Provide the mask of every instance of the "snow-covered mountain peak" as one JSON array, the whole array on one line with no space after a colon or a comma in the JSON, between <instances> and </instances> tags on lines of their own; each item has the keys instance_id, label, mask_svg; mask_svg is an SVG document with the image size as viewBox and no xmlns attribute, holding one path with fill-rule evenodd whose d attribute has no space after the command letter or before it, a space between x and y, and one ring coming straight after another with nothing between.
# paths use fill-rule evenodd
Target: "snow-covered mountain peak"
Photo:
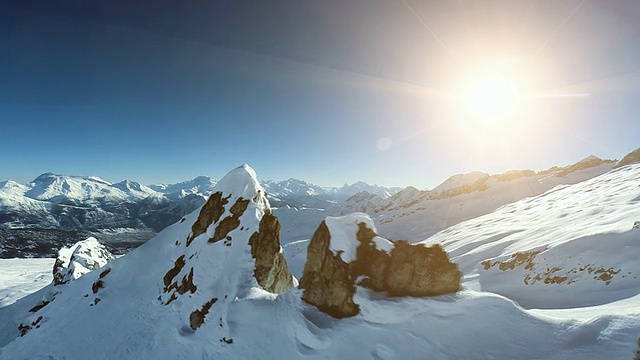
<instances>
[{"instance_id":1,"label":"snow-covered mountain peak","mask_svg":"<svg viewBox=\"0 0 640 360\"><path fill-rule=\"evenodd\" d=\"M362 181L358 181L350 185L345 183L341 188L335 189L336 193L349 197L362 191L366 191L372 194L375 194L383 198L388 198L402 189L396 187L388 188L383 186L375 185L370 185Z\"/></svg>"},{"instance_id":2,"label":"snow-covered mountain peak","mask_svg":"<svg viewBox=\"0 0 640 360\"><path fill-rule=\"evenodd\" d=\"M110 339L97 347L126 344L143 330L169 347L155 353L154 358L179 357L192 358L197 351L185 353L178 343L187 338L209 348L216 344L231 344L238 328L233 313L255 299L271 301L298 284L288 270L279 241L280 226L277 218L271 214L265 192L259 184L254 170L246 164L231 171L219 181L205 204L127 255L111 262L99 272L90 272L64 286L50 287L25 300L33 311L25 311L14 316L20 319L12 332L5 331L5 324L0 324L0 345L7 343L6 335L34 339L38 337L60 336L69 339L66 329L80 330L71 342L85 342L97 332ZM90 239L75 247L60 252L70 263L77 262L76 268L90 268L90 262L81 260L94 253L96 242ZM123 357L103 348L95 349L101 358ZM138 319L162 319L150 325ZM138 353L127 357L149 358ZM65 349L57 348L53 352L69 353ZM94 319L76 323L75 319ZM241 331L250 331L252 327L244 327ZM44 349L31 349L41 354Z\"/></svg>"},{"instance_id":3,"label":"snow-covered mountain peak","mask_svg":"<svg viewBox=\"0 0 640 360\"><path fill-rule=\"evenodd\" d=\"M85 177L69 175L61 175L50 173L46 173L39 176L29 184L29 189L24 196L37 200L48 201L58 203L76 203L88 201L91 202L97 201L101 202L114 203L140 200L152 195L155 191L141 184L129 180L125 180L117 184L113 184L98 177L94 176Z\"/></svg>"},{"instance_id":4,"label":"snow-covered mountain peak","mask_svg":"<svg viewBox=\"0 0 640 360\"><path fill-rule=\"evenodd\" d=\"M149 196L155 196L159 195L157 192L150 188L137 182L129 180L124 180L111 186L115 187L115 188L119 189L133 198L139 198L137 199L145 198Z\"/></svg>"},{"instance_id":5,"label":"snow-covered mountain peak","mask_svg":"<svg viewBox=\"0 0 640 360\"><path fill-rule=\"evenodd\" d=\"M325 190L318 186L299 179L292 178L282 181L267 180L262 182L262 184L270 195L275 196L280 198L286 196L294 195L309 196L316 196L325 194Z\"/></svg>"},{"instance_id":6,"label":"snow-covered mountain peak","mask_svg":"<svg viewBox=\"0 0 640 360\"><path fill-rule=\"evenodd\" d=\"M266 202L265 192L257 179L257 176L253 168L246 164L244 164L229 172L219 181L217 183L214 188L214 192L221 192L225 194L233 195L233 197L241 197L245 199L252 199L258 196L262 197Z\"/></svg>"},{"instance_id":7,"label":"snow-covered mountain peak","mask_svg":"<svg viewBox=\"0 0 640 360\"><path fill-rule=\"evenodd\" d=\"M198 176L194 179L172 184L160 184L150 185L149 188L165 194L171 198L181 198L190 194L197 194L205 196L211 194L212 190L216 183L216 181L207 176Z\"/></svg>"},{"instance_id":8,"label":"snow-covered mountain peak","mask_svg":"<svg viewBox=\"0 0 640 360\"><path fill-rule=\"evenodd\" d=\"M6 181L0 182L0 191L4 193L11 194L24 194L29 188L25 185L16 182L12 180L8 180Z\"/></svg>"}]
</instances>

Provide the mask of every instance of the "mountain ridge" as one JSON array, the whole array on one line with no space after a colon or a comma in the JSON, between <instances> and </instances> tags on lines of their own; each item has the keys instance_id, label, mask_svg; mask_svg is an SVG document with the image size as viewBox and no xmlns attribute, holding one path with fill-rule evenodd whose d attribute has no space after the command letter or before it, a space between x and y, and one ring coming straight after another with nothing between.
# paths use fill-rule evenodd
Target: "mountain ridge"
<instances>
[{"instance_id":1,"label":"mountain ridge","mask_svg":"<svg viewBox=\"0 0 640 360\"><path fill-rule=\"evenodd\" d=\"M268 201L258 184L235 179L232 186L220 186L203 207L189 214L135 250L66 284L50 285L0 310L0 357L8 360L30 358L129 358L146 359L169 358L320 358L384 359L425 357L466 359L487 358L541 358L557 360L630 357L635 350L637 333L640 329L638 264L635 254L637 231L632 222L640 215L637 206L640 165L630 165L573 185L562 185L536 196L500 208L484 217L463 222L414 247L439 243L465 274L460 292L429 298L385 294L359 284L351 295L360 310L348 319L337 319L326 314L304 294L310 284L300 289L284 270L275 272L292 281L269 292L258 278L256 252L252 250L261 232L272 226L261 226L270 213ZM369 250L383 257L395 246L377 237L372 223L365 213L342 218L328 218L331 238L317 237L320 242L330 241L323 253L346 260L354 256L355 239L370 244ZM571 266L561 270L555 260L572 261ZM586 296L568 296L573 286ZM580 234L570 226L579 218ZM542 236L543 247L530 247ZM282 253L277 243L272 244L273 253ZM553 308L543 310L542 300ZM284 264L284 260L275 260L270 264ZM276 276L262 276L263 282ZM573 260L574 250L582 250ZM566 279L553 276L566 273ZM580 309L583 304L598 305ZM265 237L275 239L275 232ZM622 246L610 247L612 241Z\"/></svg>"},{"instance_id":2,"label":"mountain ridge","mask_svg":"<svg viewBox=\"0 0 640 360\"><path fill-rule=\"evenodd\" d=\"M85 177L44 173L28 184L22 184L9 180L0 183L0 228L4 229L0 236L0 244L4 244L0 257L30 256L18 251L17 239L34 244L31 248L37 248L38 239L33 238L33 234L41 234L48 244L35 256L55 256L56 247L68 246L81 239L76 236L92 235L99 238L115 253L121 254L150 238L154 234L204 203L216 181L204 175L174 184L148 186L129 180L112 183L96 176ZM454 175L430 191L409 187L404 189L390 188L358 182L339 188L326 188L298 179L261 181L269 200L285 229L282 236L285 243L310 238L314 222L323 216L332 215L339 216L351 211L360 211L370 214L383 234L395 233L411 241L422 240L444 227L474 216L481 215L509 202L540 193L558 184L578 182L608 171L616 161L590 156L572 165L552 168L538 173L528 170L512 171L495 175L478 172ZM482 211L456 215L436 222L419 220L431 213L431 207L439 200L456 202L461 209L464 203L460 198L489 195L488 189L499 185L507 191L518 189L513 196L497 201L486 198L492 204ZM37 233L38 229L55 229L62 232ZM432 210L441 215L442 205ZM414 225L402 230L407 220ZM64 232L69 232L69 239L64 238ZM118 236L116 231L121 231L124 236ZM110 232L109 236L102 235L106 231Z\"/></svg>"}]
</instances>

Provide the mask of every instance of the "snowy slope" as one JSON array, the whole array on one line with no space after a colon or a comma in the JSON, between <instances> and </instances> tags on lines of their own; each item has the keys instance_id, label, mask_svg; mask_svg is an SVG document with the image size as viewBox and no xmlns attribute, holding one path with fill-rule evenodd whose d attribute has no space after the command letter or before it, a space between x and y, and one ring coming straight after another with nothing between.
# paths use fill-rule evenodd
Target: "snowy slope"
<instances>
[{"instance_id":1,"label":"snowy slope","mask_svg":"<svg viewBox=\"0 0 640 360\"><path fill-rule=\"evenodd\" d=\"M561 184L575 184L595 177L611 170L616 163L613 161L594 160L590 157L567 168L557 168L537 173L530 171L513 171L503 174L482 177L480 173L474 173L463 176L454 176L433 191L417 193L413 199L400 204L392 197L387 204L382 204L376 209L365 211L372 215L381 235L387 237L394 236L414 242L422 240L448 227L469 219L489 213L504 205L524 198L541 194Z\"/></svg>"},{"instance_id":2,"label":"snowy slope","mask_svg":"<svg viewBox=\"0 0 640 360\"><path fill-rule=\"evenodd\" d=\"M494 175L478 172L453 176L431 191L408 187L388 197L383 197L367 191L358 192L345 200L329 206L279 206L274 212L280 218L283 225L282 241L287 252L289 243L296 242L296 250L306 245L300 240L307 240L311 237L316 225L327 216L338 216L356 212L364 212L372 217L380 234L385 237L408 240L412 242L421 241L447 227L472 218L489 213L504 205L532 196L538 195L560 184L574 184L605 173L613 168L615 161L605 160L590 156L572 165L565 167L556 167L537 173L529 170L508 172L503 174Z\"/></svg>"},{"instance_id":3,"label":"snowy slope","mask_svg":"<svg viewBox=\"0 0 640 360\"><path fill-rule=\"evenodd\" d=\"M637 258L640 248L640 229L633 226L640 218L640 164L623 167L581 183L569 186L561 185L541 195L504 206L492 213L450 227L425 240L425 244L440 243L450 254L470 280L477 281L480 289L498 293L515 300L526 308L571 308L603 304L637 295L640 291L640 263Z\"/></svg>"},{"instance_id":4,"label":"snowy slope","mask_svg":"<svg viewBox=\"0 0 640 360\"><path fill-rule=\"evenodd\" d=\"M229 232L231 247L225 241L207 242L216 232L213 225L186 246L199 210L166 229L141 247L68 285L49 286L0 310L0 358L99 359L129 358L144 359L190 359L195 358L262 359L346 358L351 359L577 359L631 359L640 330L640 296L577 311L575 316L568 310L525 310L504 296L468 289L455 294L430 298L391 298L359 287L355 296L362 312L355 317L341 320L332 318L300 300L301 291L295 289L278 295L263 291L254 281L247 242L268 207L252 172L247 167L235 170L217 185L224 196L232 194L221 218L232 217L229 208L239 197L253 199L241 216L239 227ZM625 219L640 216L631 208L638 200L639 166L620 169L583 184L558 188L544 196L525 200L496 211L475 223L468 220L428 240L442 243L469 273L466 284L471 287L495 283L492 270L482 275L478 266L485 259L494 261L514 250L531 250L531 245L556 247L556 256L567 255L581 246L559 247L579 240L588 231L580 230L588 220L605 233L632 231ZM508 230L519 224L506 208L524 215L525 231L543 236L541 240L523 236L515 241L503 241L495 232ZM584 212L575 208L573 222L583 219L576 228L567 220L563 227L550 226L560 213L554 210L572 202L590 204ZM638 253L637 249L615 248L611 254L600 252L598 259L626 264L618 256L627 252ZM186 283L183 293L170 300L177 290L166 291L167 276ZM194 330L189 324L195 311L203 311L208 303L204 324ZM20 324L32 324L31 329L21 338L17 329ZM331 232L350 231L334 220ZM53 299L49 304L35 312L29 312L34 306ZM512 275L503 279L517 291ZM619 300L620 292L612 292L609 301ZM186 265L174 272L180 256ZM625 283L637 293L640 288L636 283ZM543 284L536 284L535 291L545 291ZM591 286L594 292L606 293L600 288ZM564 233L553 244L548 242Z\"/></svg>"},{"instance_id":5,"label":"snowy slope","mask_svg":"<svg viewBox=\"0 0 640 360\"><path fill-rule=\"evenodd\" d=\"M21 298L37 291L51 283L53 278L52 274L52 270L55 259L0 259L0 308L12 304Z\"/></svg>"}]
</instances>

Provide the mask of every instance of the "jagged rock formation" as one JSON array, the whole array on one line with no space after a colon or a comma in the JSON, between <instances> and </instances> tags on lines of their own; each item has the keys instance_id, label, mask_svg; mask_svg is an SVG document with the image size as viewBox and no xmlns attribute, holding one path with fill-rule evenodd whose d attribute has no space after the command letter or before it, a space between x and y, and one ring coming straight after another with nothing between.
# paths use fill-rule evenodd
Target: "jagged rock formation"
<instances>
[{"instance_id":1,"label":"jagged rock formation","mask_svg":"<svg viewBox=\"0 0 640 360\"><path fill-rule=\"evenodd\" d=\"M178 333L205 338L215 337L224 346L234 344L233 336L239 328L232 315L236 306L242 307L244 300L271 299L297 285L297 280L290 274L279 240L280 224L277 217L273 215L264 190L260 185L252 168L245 165L230 172L216 184L212 195L202 207L166 229L143 246L114 261L101 270L89 272L105 265L113 257L94 237L82 241L70 248L62 248L54 268L54 285L44 290L32 299L25 299L26 306L14 316L11 324L0 324L0 348L12 340L11 336L39 336L41 327L64 327L68 319L63 315L70 309L81 317L93 312L110 324L100 329L110 337L120 337L119 343L135 338L134 334L122 335L122 331L138 326L139 319L147 319L161 316L163 321L154 322L153 329L146 329L158 336ZM71 282L84 274L82 281Z\"/></svg>"},{"instance_id":2,"label":"jagged rock formation","mask_svg":"<svg viewBox=\"0 0 640 360\"><path fill-rule=\"evenodd\" d=\"M271 212L267 212L262 218L259 225L259 230L252 235L249 240L252 256L255 260L255 264L254 276L262 288L273 293L282 293L288 291L296 285L294 280L289 271L288 266L283 254L279 239L280 229L280 224L277 218Z\"/></svg>"},{"instance_id":3,"label":"jagged rock formation","mask_svg":"<svg viewBox=\"0 0 640 360\"><path fill-rule=\"evenodd\" d=\"M462 274L456 265L450 262L447 255L439 245L428 247L421 245L411 245L404 241L391 242L376 235L372 222L366 215L357 213L339 218L328 218L319 226L309 244L307 260L300 286L304 291L302 299L317 307L322 311L338 318L353 316L359 312L359 307L353 300L357 285L393 296L433 296L459 291Z\"/></svg>"},{"instance_id":4,"label":"jagged rock formation","mask_svg":"<svg viewBox=\"0 0 640 360\"><path fill-rule=\"evenodd\" d=\"M53 268L53 277L54 285L61 285L77 279L83 275L93 270L103 266L115 258L97 239L90 237L85 240L78 242L70 248L63 247L60 251Z\"/></svg>"},{"instance_id":5,"label":"jagged rock formation","mask_svg":"<svg viewBox=\"0 0 640 360\"><path fill-rule=\"evenodd\" d=\"M355 285L348 264L340 259L340 254L334 254L330 249L331 234L324 220L314 234L309 244L307 252L307 262L304 269L303 276L300 280L300 288L304 289L302 299L315 306L322 311L336 318L342 318L356 315L359 311L359 306L352 300L355 293Z\"/></svg>"},{"instance_id":6,"label":"jagged rock formation","mask_svg":"<svg viewBox=\"0 0 640 360\"><path fill-rule=\"evenodd\" d=\"M207 322L209 317L215 317L221 325L224 321L225 307L248 288L257 287L268 292L278 294L290 290L296 283L281 252L279 237L280 226L276 217L272 215L264 190L259 184L252 169L245 165L232 171L217 183L211 196L198 212L197 217L181 226L190 226L191 231L181 240L175 242L177 256L162 278L162 293L159 298L161 304L166 305L185 302L197 304L197 308L192 308L186 316L189 320L189 327L194 331ZM214 256L212 263L208 260L207 256Z\"/></svg>"}]
</instances>

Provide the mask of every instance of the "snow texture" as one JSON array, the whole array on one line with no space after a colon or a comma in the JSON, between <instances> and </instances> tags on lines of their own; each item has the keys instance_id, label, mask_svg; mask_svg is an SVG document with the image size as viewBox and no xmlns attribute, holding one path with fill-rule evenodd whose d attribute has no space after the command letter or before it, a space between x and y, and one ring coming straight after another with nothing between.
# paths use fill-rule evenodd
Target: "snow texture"
<instances>
[{"instance_id":1,"label":"snow texture","mask_svg":"<svg viewBox=\"0 0 640 360\"><path fill-rule=\"evenodd\" d=\"M358 286L355 299L362 312L353 318L336 320L301 301L299 289L276 295L260 289L252 278L247 239L256 228L267 203L263 197L255 196L240 219L240 227L230 232L232 247L221 242L208 243L216 228L212 226L187 248L184 243L199 212L188 215L139 248L107 265L111 272L93 271L64 286L48 286L0 309L0 357L4 360L35 358L64 359L104 359L125 358L150 359L220 358L229 359L294 359L317 358L381 359L418 358L441 359L632 359L640 329L640 301L638 231L633 224L640 219L640 165L628 165L575 185L562 185L443 230L423 242L441 244L465 273L464 291L434 298L390 298ZM162 279L182 255L186 264L174 278L185 279L192 267L195 292L185 294L168 304ZM229 183L219 188L233 192L222 218L230 215L229 208L239 196L260 195L251 170L235 169ZM332 220L332 234L350 233L361 214ZM304 242L285 244L283 250L296 258L304 253ZM339 240L334 249L348 259L353 252L353 243ZM209 303L204 321L195 331L190 325L190 315L197 311L203 312ZM416 219L398 216L396 224L424 234L423 227L408 228ZM31 329L21 337L17 327L31 325ZM103 285L94 293L91 286L101 280ZM566 280L545 281L557 277L567 276ZM432 209L447 213L447 207ZM47 302L35 312L28 311Z\"/></svg>"}]
</instances>

